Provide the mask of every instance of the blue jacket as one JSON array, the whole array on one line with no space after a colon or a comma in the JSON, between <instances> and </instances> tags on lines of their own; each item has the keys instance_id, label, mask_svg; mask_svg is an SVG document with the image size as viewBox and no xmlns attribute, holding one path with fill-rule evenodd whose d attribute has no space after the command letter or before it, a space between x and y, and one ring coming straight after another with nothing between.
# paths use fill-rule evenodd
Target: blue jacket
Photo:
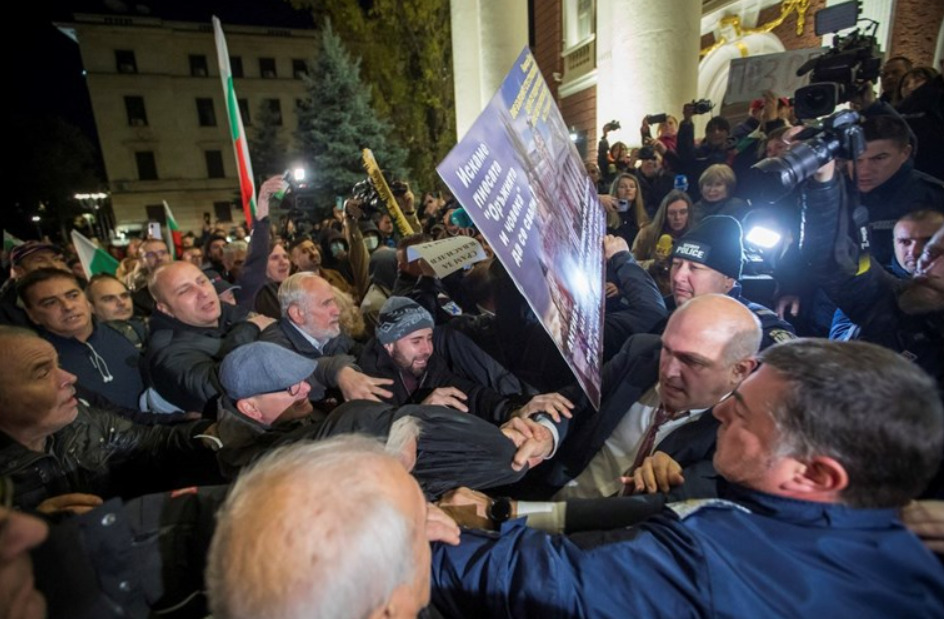
<instances>
[{"instance_id":1,"label":"blue jacket","mask_svg":"<svg viewBox=\"0 0 944 619\"><path fill-rule=\"evenodd\" d=\"M831 617L944 617L944 569L920 541L902 526L892 509L853 509L842 506L793 500L728 486L725 501L713 500L678 503L638 527L562 537L526 528L521 520L506 524L500 534L464 531L460 547L436 544L433 554L433 603L445 616L456 617Z\"/></svg>"},{"instance_id":2,"label":"blue jacket","mask_svg":"<svg viewBox=\"0 0 944 619\"><path fill-rule=\"evenodd\" d=\"M72 337L65 338L44 330L40 332L56 349L61 367L76 376L79 385L98 394L117 406L133 410L139 410L139 398L145 387L140 368L141 352L126 338L108 325L94 321L93 333L84 343Z\"/></svg>"}]
</instances>

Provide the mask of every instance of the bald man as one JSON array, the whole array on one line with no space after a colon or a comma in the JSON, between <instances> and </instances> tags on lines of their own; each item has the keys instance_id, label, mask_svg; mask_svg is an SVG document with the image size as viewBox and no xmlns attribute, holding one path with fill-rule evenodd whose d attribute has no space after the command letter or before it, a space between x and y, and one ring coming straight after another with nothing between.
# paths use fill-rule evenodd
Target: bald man
<instances>
[{"instance_id":1,"label":"bald man","mask_svg":"<svg viewBox=\"0 0 944 619\"><path fill-rule=\"evenodd\" d=\"M221 303L213 285L203 271L189 262L174 262L158 266L150 275L148 287L155 302L155 311L150 321L151 334L145 362L152 386L168 404L180 411L202 411L209 417L215 416L217 398L222 391L218 377L218 367L225 355L239 345L257 340L262 329L275 321L260 315L249 317L245 309Z\"/></svg>"},{"instance_id":2,"label":"bald man","mask_svg":"<svg viewBox=\"0 0 944 619\"><path fill-rule=\"evenodd\" d=\"M576 405L573 418L555 423L559 440L535 448L536 455L547 456L556 452L552 460L533 472L527 494L536 498L594 498L611 496L624 490L620 477L631 475L641 466L652 466L652 457L658 452L671 457L680 469L710 460L714 451L717 422L709 410L754 370L763 333L757 316L741 302L724 294L706 294L691 299L673 313L661 337L643 333L628 340L619 354L603 367L601 410L595 412L576 385L560 392Z\"/></svg>"}]
</instances>

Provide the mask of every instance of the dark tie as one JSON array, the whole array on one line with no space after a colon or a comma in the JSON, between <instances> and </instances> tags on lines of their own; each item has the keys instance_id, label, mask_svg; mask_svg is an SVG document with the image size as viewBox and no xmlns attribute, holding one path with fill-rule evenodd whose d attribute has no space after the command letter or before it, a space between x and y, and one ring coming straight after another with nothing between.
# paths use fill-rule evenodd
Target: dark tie
<instances>
[{"instance_id":1,"label":"dark tie","mask_svg":"<svg viewBox=\"0 0 944 619\"><path fill-rule=\"evenodd\" d=\"M642 464L646 457L650 456L655 446L655 440L659 430L665 423L688 416L690 412L686 411L678 414L673 414L660 404L654 413L652 421L644 437L633 463L632 467L627 471L627 475L632 473L636 468Z\"/></svg>"}]
</instances>

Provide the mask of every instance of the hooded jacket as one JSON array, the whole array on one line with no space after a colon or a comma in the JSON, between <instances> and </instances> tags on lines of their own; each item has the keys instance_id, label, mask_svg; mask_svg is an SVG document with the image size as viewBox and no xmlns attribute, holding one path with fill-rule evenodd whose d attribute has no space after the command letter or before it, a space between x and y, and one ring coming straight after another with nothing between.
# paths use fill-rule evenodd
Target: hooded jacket
<instances>
[{"instance_id":1,"label":"hooded jacket","mask_svg":"<svg viewBox=\"0 0 944 619\"><path fill-rule=\"evenodd\" d=\"M63 337L45 330L40 334L53 345L59 356L60 366L77 377L78 383L85 388L98 394L117 406L134 410L139 409L139 397L145 388L140 369L141 355L132 343L115 329L92 318L94 330L85 343L73 337Z\"/></svg>"}]
</instances>

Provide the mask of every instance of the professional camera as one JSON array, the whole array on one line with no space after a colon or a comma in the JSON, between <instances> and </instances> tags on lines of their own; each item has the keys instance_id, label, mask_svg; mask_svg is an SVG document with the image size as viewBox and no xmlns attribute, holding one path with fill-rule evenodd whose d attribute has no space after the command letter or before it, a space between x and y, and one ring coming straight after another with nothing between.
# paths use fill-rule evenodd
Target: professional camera
<instances>
[{"instance_id":1,"label":"professional camera","mask_svg":"<svg viewBox=\"0 0 944 619\"><path fill-rule=\"evenodd\" d=\"M795 94L795 113L799 119L815 118L831 114L837 105L859 97L880 76L881 60L877 41L874 34L878 24L873 21L865 33L856 30L844 37L836 35L832 47L821 55L810 59L797 70L798 77L810 72L810 84L797 90ZM858 22L859 2L848 2L817 12L815 20L816 34L820 36L855 26Z\"/></svg>"},{"instance_id":2,"label":"professional camera","mask_svg":"<svg viewBox=\"0 0 944 619\"><path fill-rule=\"evenodd\" d=\"M616 131L621 129L621 125L619 121L613 120L603 125L603 132L606 133L612 131Z\"/></svg>"},{"instance_id":3,"label":"professional camera","mask_svg":"<svg viewBox=\"0 0 944 619\"><path fill-rule=\"evenodd\" d=\"M710 100L706 99L701 99L699 100L694 100L688 105L692 105L692 113L695 115L701 115L705 114L709 112L713 109L714 105Z\"/></svg>"},{"instance_id":4,"label":"professional camera","mask_svg":"<svg viewBox=\"0 0 944 619\"><path fill-rule=\"evenodd\" d=\"M368 218L377 212L386 212L386 206L382 198L374 186L370 178L366 178L354 185L351 191L352 197L360 202L364 220Z\"/></svg>"},{"instance_id":5,"label":"professional camera","mask_svg":"<svg viewBox=\"0 0 944 619\"><path fill-rule=\"evenodd\" d=\"M305 211L313 211L316 207L315 192L309 179L310 175L307 169L301 166L288 169L283 173L283 179L288 183L288 187L282 195L278 196L282 201L282 209Z\"/></svg>"},{"instance_id":6,"label":"professional camera","mask_svg":"<svg viewBox=\"0 0 944 619\"><path fill-rule=\"evenodd\" d=\"M761 199L766 201L773 202L785 196L798 184L811 176L821 167L837 157L854 161L865 151L866 145L864 132L859 122L860 117L857 112L850 110L841 110L824 119L819 123L804 130L797 135L799 142L794 145L782 157L763 159L752 167L763 173L762 182L757 183Z\"/></svg>"}]
</instances>

